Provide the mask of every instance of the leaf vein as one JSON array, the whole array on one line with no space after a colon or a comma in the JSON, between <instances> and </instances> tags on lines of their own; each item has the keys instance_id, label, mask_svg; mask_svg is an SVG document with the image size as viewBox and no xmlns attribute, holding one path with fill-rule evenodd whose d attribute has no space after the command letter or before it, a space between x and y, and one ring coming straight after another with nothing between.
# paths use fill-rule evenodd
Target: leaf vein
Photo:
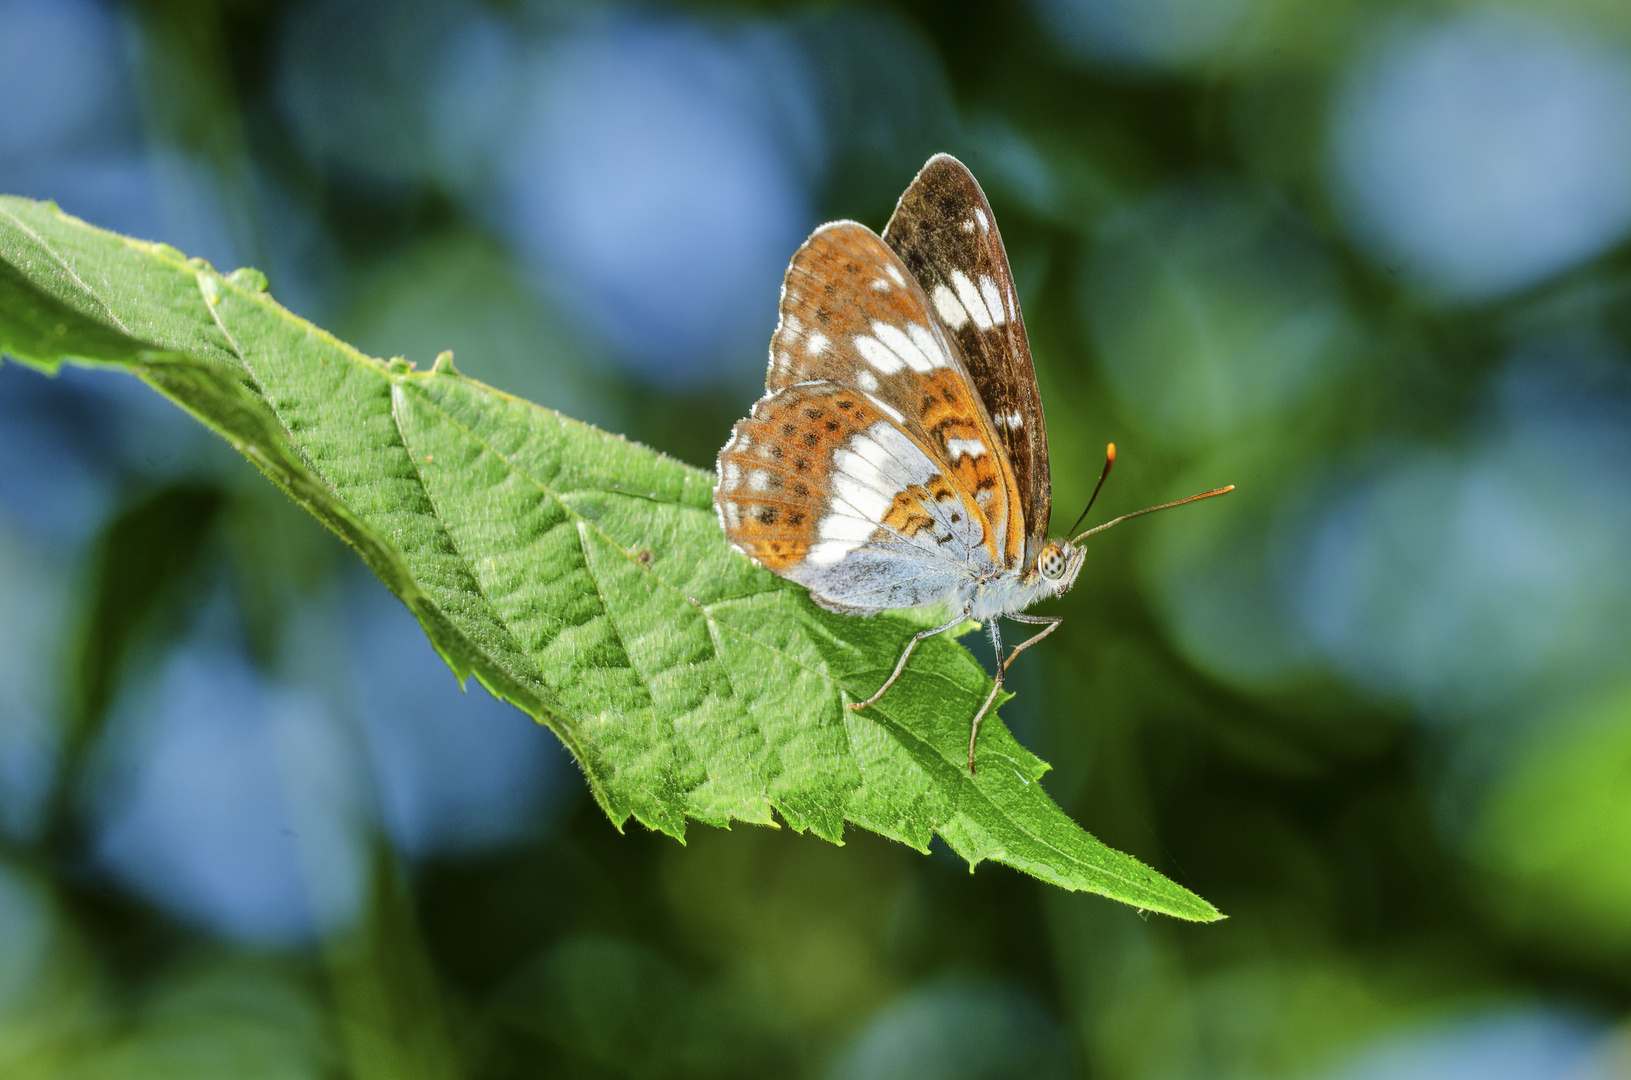
<instances>
[{"instance_id":1,"label":"leaf vein","mask_svg":"<svg viewBox=\"0 0 1631 1080\"><path fill-rule=\"evenodd\" d=\"M103 298L82 279L69 262L48 243L33 229L1 204L0 211L50 255L85 293L89 297L101 306L108 317L119 330L133 338L137 337L120 319Z\"/></svg>"}]
</instances>

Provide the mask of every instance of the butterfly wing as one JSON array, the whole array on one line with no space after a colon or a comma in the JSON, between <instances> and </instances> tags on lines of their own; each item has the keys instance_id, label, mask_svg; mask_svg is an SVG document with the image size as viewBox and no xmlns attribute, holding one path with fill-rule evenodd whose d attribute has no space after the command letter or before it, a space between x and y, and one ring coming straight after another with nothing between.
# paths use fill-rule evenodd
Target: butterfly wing
<instances>
[{"instance_id":1,"label":"butterfly wing","mask_svg":"<svg viewBox=\"0 0 1631 1080\"><path fill-rule=\"evenodd\" d=\"M974 575L991 566L986 536L990 525L970 494L875 402L835 382L817 381L777 390L756 403L751 415L738 423L719 457L720 478L714 501L729 541L739 551L773 571L809 588L814 599L829 609L858 614L944 602Z\"/></svg>"},{"instance_id":2,"label":"butterfly wing","mask_svg":"<svg viewBox=\"0 0 1631 1080\"><path fill-rule=\"evenodd\" d=\"M1046 426L1032 360L1007 256L989 204L971 172L953 157L942 153L930 159L902 196L882 236L930 298L935 311L958 346L976 388L1012 464L1026 529L1026 566L1045 540L1052 503Z\"/></svg>"},{"instance_id":3,"label":"butterfly wing","mask_svg":"<svg viewBox=\"0 0 1631 1080\"><path fill-rule=\"evenodd\" d=\"M871 229L851 221L836 221L820 227L793 257L784 280L780 322L772 339L768 391L812 381L828 381L860 391L885 407L887 415L976 500L990 527L993 560L997 566L1016 566L1023 546L1023 523L1013 477L999 435L980 398L958 348L930 307L928 297L894 252Z\"/></svg>"},{"instance_id":4,"label":"butterfly wing","mask_svg":"<svg viewBox=\"0 0 1631 1080\"><path fill-rule=\"evenodd\" d=\"M775 572L808 586L818 601L841 611L870 611L940 602L978 575L1017 565L1025 539L1012 470L954 343L940 325L922 289L878 235L854 222L835 222L818 229L793 258L784 283L780 322L772 341L767 394L739 424L720 455L716 505L731 543Z\"/></svg>"}]
</instances>

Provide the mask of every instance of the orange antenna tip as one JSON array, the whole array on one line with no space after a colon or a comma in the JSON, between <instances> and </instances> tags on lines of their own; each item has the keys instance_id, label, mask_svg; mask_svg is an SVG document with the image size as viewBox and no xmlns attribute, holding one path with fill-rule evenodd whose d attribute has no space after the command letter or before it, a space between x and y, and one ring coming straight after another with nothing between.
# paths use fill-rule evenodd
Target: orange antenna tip
<instances>
[{"instance_id":1,"label":"orange antenna tip","mask_svg":"<svg viewBox=\"0 0 1631 1080\"><path fill-rule=\"evenodd\" d=\"M1090 511L1110 472L1115 460L1116 452L1114 442L1107 445L1105 464L1103 469L1086 507L1068 532L1074 533Z\"/></svg>"}]
</instances>

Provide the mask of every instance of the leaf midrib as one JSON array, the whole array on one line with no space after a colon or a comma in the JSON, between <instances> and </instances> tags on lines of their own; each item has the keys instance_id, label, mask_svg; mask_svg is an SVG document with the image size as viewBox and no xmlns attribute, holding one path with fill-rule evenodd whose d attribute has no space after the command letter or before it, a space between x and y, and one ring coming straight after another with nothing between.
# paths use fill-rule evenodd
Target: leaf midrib
<instances>
[{"instance_id":1,"label":"leaf midrib","mask_svg":"<svg viewBox=\"0 0 1631 1080\"><path fill-rule=\"evenodd\" d=\"M0 203L0 211L22 231L51 256L85 294L97 303L116 327L122 332L133 339L137 337L122 321L101 296L86 283L56 249L27 224Z\"/></svg>"},{"instance_id":2,"label":"leaf midrib","mask_svg":"<svg viewBox=\"0 0 1631 1080\"><path fill-rule=\"evenodd\" d=\"M210 303L209 295L203 288L201 275L207 271L190 267L186 263L175 264L178 270L192 270L201 302L215 325L223 335L237 360L245 377L285 431L289 430L287 419L256 373L255 366L233 332L227 327L220 314L219 305ZM414 591L414 599L435 610L442 618L444 625L457 634L470 652L484 656L493 667L502 671L517 683L524 686L530 681L528 672L520 672L471 638L443 606L419 586L410 570L407 577ZM408 439L402 428L394 402L395 394L402 388L389 370L372 363L362 354L330 336L330 343L339 348L349 363L375 369L391 386L393 397L392 424L427 499L434 507L436 502L408 448ZM537 707L558 722L552 726L578 760L584 760L581 743L576 734L577 718L548 707L539 699ZM309 333L312 329L279 305L261 302L262 295L242 290L224 277L218 277L214 283L217 288L231 289L259 305L263 313L270 311L273 315L292 325L300 326ZM339 509L349 514L349 506L322 471L314 466L297 442L291 441L291 447L299 454L308 472L322 487ZM498 610L481 584L480 576L472 573L469 578L494 616L494 620L509 636L517 654L527 655L505 620L498 616ZM598 803L608 807L609 794L596 776L586 768L584 774ZM357 523L391 549L395 558L402 559L406 556L364 520ZM465 567L470 567L470 561L451 532L444 529L444 533ZM106 303L87 287L87 293L106 309ZM487 684L479 670L472 673L485 688ZM121 325L125 333L135 336ZM444 517L438 516L438 521L445 521ZM110 310L110 317L117 319Z\"/></svg>"},{"instance_id":3,"label":"leaf midrib","mask_svg":"<svg viewBox=\"0 0 1631 1080\"><path fill-rule=\"evenodd\" d=\"M700 609L704 606L686 595L657 573L654 567L645 564L591 520L576 510L567 497L522 466L455 416L429 395L417 394L419 406L435 412L444 422L503 463L512 473L550 498L574 524L578 531L589 530L672 595L687 600ZM639 663L620 624L613 614L614 605L608 601L593 567L593 558L580 539L579 546L588 575L594 583L604 613L645 694L644 707L656 718L667 724L676 741L689 742L677 723L678 718L692 715L706 706L706 697L696 706L669 716L659 709L649 676ZM672 499L661 499L649 494L637 494L615 489L584 486L573 491L598 494L609 497L627 497L671 505L684 512L701 513L698 509ZM699 759L708 780L684 790L688 796L716 777L703 759ZM774 754L776 748L771 745L762 725L755 723L754 728L765 748ZM402 429L397 410L392 408L393 422L405 447L409 446L407 435ZM394 389L404 393L413 392L414 387L403 384L388 374ZM422 482L421 486L434 507L437 502L431 486ZM447 534L462 559L466 559L455 535L451 529ZM728 666L715 647L714 659L728 675ZM472 575L484 598L491 602L477 575ZM411 452L409 458L422 481L419 465ZM523 403L530 408L542 408L532 403ZM438 377L428 374L419 378ZM678 462L680 468L691 468Z\"/></svg>"}]
</instances>

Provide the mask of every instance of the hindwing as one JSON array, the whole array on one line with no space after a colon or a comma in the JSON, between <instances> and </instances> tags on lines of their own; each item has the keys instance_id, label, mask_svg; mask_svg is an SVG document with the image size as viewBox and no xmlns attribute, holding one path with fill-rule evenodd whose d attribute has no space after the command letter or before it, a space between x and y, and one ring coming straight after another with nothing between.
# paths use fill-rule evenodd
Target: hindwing
<instances>
[{"instance_id":1,"label":"hindwing","mask_svg":"<svg viewBox=\"0 0 1631 1080\"><path fill-rule=\"evenodd\" d=\"M728 539L737 549L773 571L808 587L817 601L834 610L861 613L939 603L973 579L995 569L987 542L990 524L971 492L904 429L880 401L832 381L801 383L775 391L756 403L750 416L738 422L720 455L715 504Z\"/></svg>"}]
</instances>

